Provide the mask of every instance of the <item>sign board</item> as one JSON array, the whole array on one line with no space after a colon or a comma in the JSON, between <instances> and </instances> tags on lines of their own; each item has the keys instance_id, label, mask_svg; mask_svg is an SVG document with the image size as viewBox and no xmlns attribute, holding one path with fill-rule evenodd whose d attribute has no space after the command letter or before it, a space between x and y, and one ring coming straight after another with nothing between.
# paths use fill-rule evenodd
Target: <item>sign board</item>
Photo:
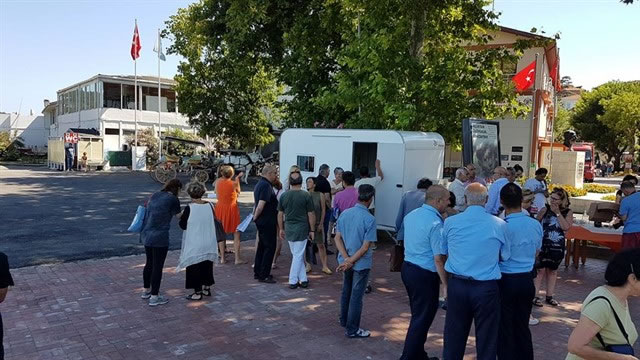
<instances>
[{"instance_id":1,"label":"sign board","mask_svg":"<svg viewBox=\"0 0 640 360\"><path fill-rule=\"evenodd\" d=\"M67 143L78 143L78 133L70 132L68 132L64 134L64 142Z\"/></svg>"},{"instance_id":2,"label":"sign board","mask_svg":"<svg viewBox=\"0 0 640 360\"><path fill-rule=\"evenodd\" d=\"M494 169L501 165L499 130L499 122L480 119L464 119L462 128L463 136L463 157L465 165L471 163L476 164L476 176L485 179L492 177Z\"/></svg>"}]
</instances>

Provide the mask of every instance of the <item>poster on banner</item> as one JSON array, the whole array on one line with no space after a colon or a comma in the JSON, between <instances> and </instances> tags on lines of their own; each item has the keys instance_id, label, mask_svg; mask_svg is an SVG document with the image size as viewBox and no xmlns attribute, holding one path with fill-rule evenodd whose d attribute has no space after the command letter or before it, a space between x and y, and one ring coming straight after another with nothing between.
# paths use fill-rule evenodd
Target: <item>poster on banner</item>
<instances>
[{"instance_id":1,"label":"poster on banner","mask_svg":"<svg viewBox=\"0 0 640 360\"><path fill-rule=\"evenodd\" d=\"M490 179L493 174L493 170L501 164L499 133L499 122L480 119L463 119L463 158L465 164L472 163L476 165L476 176L485 179Z\"/></svg>"}]
</instances>

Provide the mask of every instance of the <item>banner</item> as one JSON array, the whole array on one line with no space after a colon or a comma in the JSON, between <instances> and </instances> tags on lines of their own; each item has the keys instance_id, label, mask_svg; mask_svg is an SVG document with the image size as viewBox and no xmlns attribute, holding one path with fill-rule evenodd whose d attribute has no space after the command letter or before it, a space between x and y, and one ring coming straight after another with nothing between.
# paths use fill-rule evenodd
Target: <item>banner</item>
<instances>
[{"instance_id":1,"label":"banner","mask_svg":"<svg viewBox=\"0 0 640 360\"><path fill-rule=\"evenodd\" d=\"M476 164L476 176L484 179L488 179L492 177L494 169L501 165L500 158L499 122L479 119L463 119L463 157L465 165L471 163Z\"/></svg>"}]
</instances>

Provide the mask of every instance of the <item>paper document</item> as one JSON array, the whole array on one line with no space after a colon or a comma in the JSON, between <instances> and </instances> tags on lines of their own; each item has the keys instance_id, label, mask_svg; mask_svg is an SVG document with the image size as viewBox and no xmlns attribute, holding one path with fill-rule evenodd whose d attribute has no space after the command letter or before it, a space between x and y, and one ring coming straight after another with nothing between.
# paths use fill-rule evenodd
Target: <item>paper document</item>
<instances>
[{"instance_id":1,"label":"paper document","mask_svg":"<svg viewBox=\"0 0 640 360\"><path fill-rule=\"evenodd\" d=\"M243 232L247 229L253 218L253 214L251 213L238 225L236 231Z\"/></svg>"}]
</instances>

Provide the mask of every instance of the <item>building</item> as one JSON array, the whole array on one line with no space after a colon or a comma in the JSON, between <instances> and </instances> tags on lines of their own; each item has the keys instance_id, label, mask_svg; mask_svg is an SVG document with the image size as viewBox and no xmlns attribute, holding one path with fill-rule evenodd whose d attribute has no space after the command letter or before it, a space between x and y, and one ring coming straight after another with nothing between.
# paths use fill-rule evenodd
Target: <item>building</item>
<instances>
[{"instance_id":1,"label":"building","mask_svg":"<svg viewBox=\"0 0 640 360\"><path fill-rule=\"evenodd\" d=\"M572 110L580 99L582 94L585 90L580 87L571 86L567 86L562 88L558 93L560 105L567 110Z\"/></svg>"},{"instance_id":2,"label":"building","mask_svg":"<svg viewBox=\"0 0 640 360\"><path fill-rule=\"evenodd\" d=\"M128 136L134 136L136 117L139 130L151 127L158 133L160 123L162 132L177 128L192 132L187 118L179 113L174 79L160 78L161 92L158 98L158 77L138 76L138 112L134 112L135 104L134 75L109 75L99 74L57 91L57 101L51 102L45 101L44 118L50 125L49 137L62 137L69 128L96 129L103 137L105 154L109 151L122 150ZM160 117L158 113L158 103L160 103Z\"/></svg>"},{"instance_id":3,"label":"building","mask_svg":"<svg viewBox=\"0 0 640 360\"><path fill-rule=\"evenodd\" d=\"M494 38L486 44L466 46L469 51L474 51L492 48L514 48L517 40L542 40L543 45L527 49L516 63L508 63L502 64L502 70L505 76L505 81L509 81L516 74L536 60L536 77L534 86L521 92L518 97L520 102L531 106L532 110L526 117L516 119L507 117L500 119L494 119L500 122L499 136L500 140L501 166L512 167L518 164L525 169L525 175L532 175L536 168L542 165L546 155L542 146L548 144L552 137L554 114L554 101L555 91L559 86L558 79L555 78L556 66L559 66L559 57L555 39L550 38L506 27L499 27L499 29L488 33ZM456 158L456 154L449 157Z\"/></svg>"},{"instance_id":4,"label":"building","mask_svg":"<svg viewBox=\"0 0 640 360\"><path fill-rule=\"evenodd\" d=\"M34 152L45 153L47 141L49 134L48 124L43 116L39 115L28 115L13 113L8 113L0 112L0 132L9 132L11 137L20 137L24 143L25 147L30 149Z\"/></svg>"}]
</instances>

